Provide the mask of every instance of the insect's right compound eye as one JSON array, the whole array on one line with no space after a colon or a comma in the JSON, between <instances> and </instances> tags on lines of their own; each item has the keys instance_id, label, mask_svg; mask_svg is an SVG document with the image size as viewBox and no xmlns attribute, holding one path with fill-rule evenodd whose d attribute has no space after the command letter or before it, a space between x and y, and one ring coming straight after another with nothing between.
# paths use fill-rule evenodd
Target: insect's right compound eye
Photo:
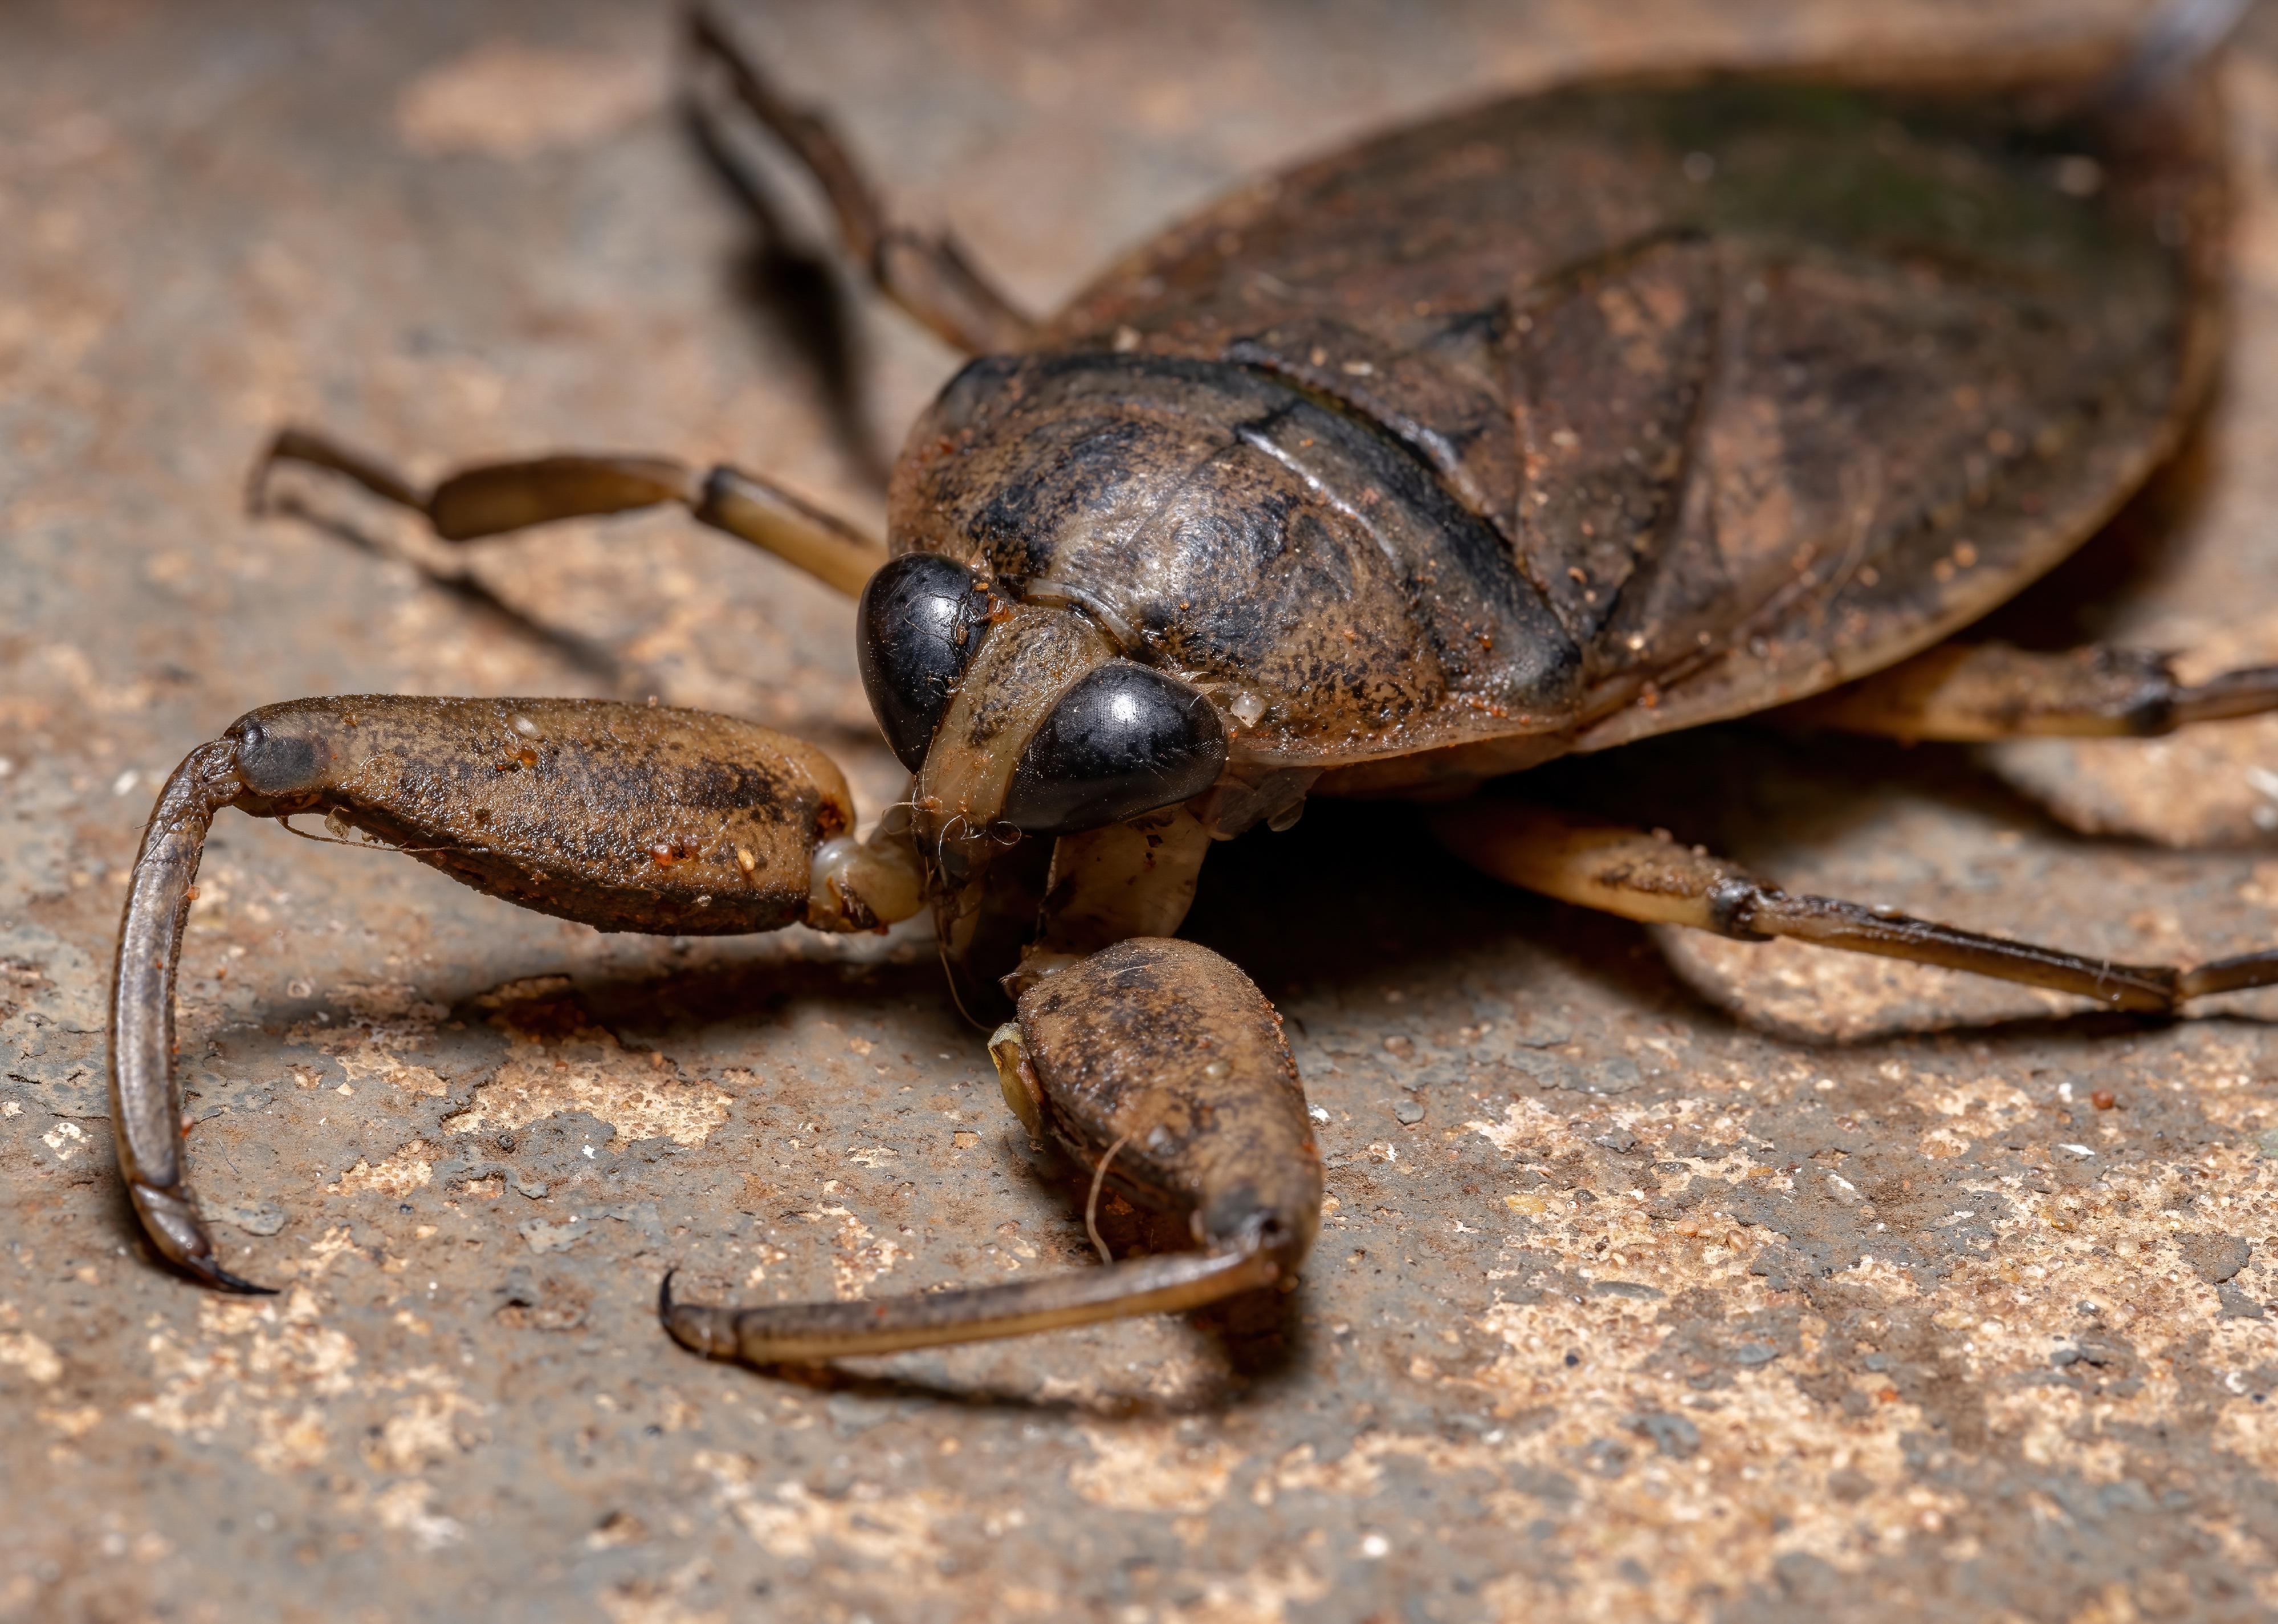
<instances>
[{"instance_id":1,"label":"insect's right compound eye","mask_svg":"<svg viewBox=\"0 0 2278 1624\"><path fill-rule=\"evenodd\" d=\"M877 570L866 583L858 609L858 661L873 712L894 754L913 773L921 767L953 691L989 629L989 595L980 577L962 565L936 554L916 553L897 557Z\"/></svg>"},{"instance_id":2,"label":"insect's right compound eye","mask_svg":"<svg viewBox=\"0 0 2278 1624\"><path fill-rule=\"evenodd\" d=\"M1118 659L1090 671L1061 696L1026 747L1008 788L1003 817L1023 833L1060 835L1089 830L1191 798L1211 787L1219 776L1227 753L1223 724L1210 702L1199 691L1155 669Z\"/></svg>"}]
</instances>

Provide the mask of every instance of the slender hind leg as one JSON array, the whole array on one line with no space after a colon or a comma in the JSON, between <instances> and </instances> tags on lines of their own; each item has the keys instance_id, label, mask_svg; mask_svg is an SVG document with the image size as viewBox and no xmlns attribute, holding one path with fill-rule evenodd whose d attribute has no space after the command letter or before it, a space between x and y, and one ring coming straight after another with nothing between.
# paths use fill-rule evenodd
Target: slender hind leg
<instances>
[{"instance_id":1,"label":"slender hind leg","mask_svg":"<svg viewBox=\"0 0 2278 1624\"><path fill-rule=\"evenodd\" d=\"M2093 645L2059 653L2030 652L2000 644L1947 644L1867 678L1770 714L1797 725L1922 741L1988 742L2025 736L2152 736L2195 722L2244 717L2278 709L2278 667L2249 667L2192 686L2176 682L2167 655Z\"/></svg>"},{"instance_id":2,"label":"slender hind leg","mask_svg":"<svg viewBox=\"0 0 2278 1624\"><path fill-rule=\"evenodd\" d=\"M699 4L689 14L690 38L701 60L719 67L731 94L814 178L834 212L845 250L883 293L943 339L969 355L998 354L1026 347L1035 325L975 269L951 233L925 234L890 220L874 187L823 118L789 101L767 80L711 8Z\"/></svg>"},{"instance_id":3,"label":"slender hind leg","mask_svg":"<svg viewBox=\"0 0 2278 1624\"><path fill-rule=\"evenodd\" d=\"M860 929L913 915L923 903L915 852L905 835L852 841L853 808L839 770L814 747L750 723L692 711L585 700L414 698L373 696L297 701L253 711L186 759L162 789L134 871L118 944L111 1008L111 1099L120 1171L146 1232L164 1256L210 1285L239 1291L260 1290L220 1267L187 1178L173 1064L175 971L203 847L213 814L228 806L264 818L317 813L406 852L471 886L527 908L608 929L690 934L755 933L801 922L827 930Z\"/></svg>"},{"instance_id":4,"label":"slender hind leg","mask_svg":"<svg viewBox=\"0 0 2278 1624\"><path fill-rule=\"evenodd\" d=\"M378 497L422 514L445 541L462 542L571 517L607 515L670 502L681 503L699 521L760 547L852 596L887 557L881 543L769 482L723 465L703 475L672 459L637 455L555 455L463 469L424 492L387 465L314 431L289 426L277 432L248 483L248 507L256 514L268 509L270 475L279 463L301 463L344 476Z\"/></svg>"},{"instance_id":5,"label":"slender hind leg","mask_svg":"<svg viewBox=\"0 0 2278 1624\"><path fill-rule=\"evenodd\" d=\"M2190 998L2278 983L2278 949L2246 955L2191 968L2126 964L1976 933L1836 899L1788 894L1751 877L1735 865L1652 835L1512 800L1485 796L1431 814L1432 832L1452 853L1500 880L1576 904L1632 919L1683 925L1749 942L1785 936L1821 945L1948 967L2089 997L2116 1010L2170 1014Z\"/></svg>"},{"instance_id":6,"label":"slender hind leg","mask_svg":"<svg viewBox=\"0 0 2278 1624\"><path fill-rule=\"evenodd\" d=\"M1110 947L1030 987L991 1041L1006 1100L1033 1134L1056 1140L1095 1177L1149 1206L1185 1213L1201 1251L1154 1256L1027 1281L876 1300L776 1305L741 1309L677 1301L661 1291L659 1313L672 1337L698 1353L757 1364L791 1363L1021 1334L1131 1315L1178 1311L1290 1280L1317 1233L1324 1181L1302 1090L1276 1012L1239 969L1210 950L1180 940L1132 939Z\"/></svg>"}]
</instances>

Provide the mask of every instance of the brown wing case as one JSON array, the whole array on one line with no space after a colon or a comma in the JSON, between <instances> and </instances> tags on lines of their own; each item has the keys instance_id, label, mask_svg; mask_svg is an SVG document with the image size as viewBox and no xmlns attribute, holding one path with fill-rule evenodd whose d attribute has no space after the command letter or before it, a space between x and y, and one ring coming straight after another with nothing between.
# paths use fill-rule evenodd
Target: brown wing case
<instances>
[{"instance_id":1,"label":"brown wing case","mask_svg":"<svg viewBox=\"0 0 2278 1624\"><path fill-rule=\"evenodd\" d=\"M1985 612L2081 542L2169 450L2208 373L2224 200L2212 94L2203 76L2160 105L2088 117L2083 81L2009 83L1920 73L1896 88L1737 75L1559 88L1395 133L1231 197L1133 255L1056 317L1042 343L1233 362L1282 378L1386 431L1497 534L1508 565L1545 599L1581 653L1583 695L1572 746L1589 750L1792 699L1892 662ZM1375 778L1493 767L1493 747L1470 746Z\"/></svg>"}]
</instances>

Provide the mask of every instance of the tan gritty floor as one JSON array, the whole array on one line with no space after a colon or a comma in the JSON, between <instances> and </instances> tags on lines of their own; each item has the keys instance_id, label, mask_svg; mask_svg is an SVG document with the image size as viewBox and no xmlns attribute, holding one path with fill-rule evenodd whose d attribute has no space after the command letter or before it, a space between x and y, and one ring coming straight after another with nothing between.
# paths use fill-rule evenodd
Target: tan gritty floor
<instances>
[{"instance_id":1,"label":"tan gritty floor","mask_svg":"<svg viewBox=\"0 0 2278 1624\"><path fill-rule=\"evenodd\" d=\"M452 588L413 569L422 538L372 506L312 489L325 524L245 516L240 483L270 427L311 419L415 466L567 446L737 459L875 521L883 462L954 358L817 257L817 210L779 172L771 236L701 163L675 109L671 12L649 4L19 2L0 11L0 1619L819 1620L2246 1620L2278 1613L2278 998L2166 1025L2084 1016L2063 1000L1866 959L1656 934L1500 891L1453 868L1399 808L1328 805L1216 853L1189 932L1239 958L1286 1011L1329 1163L1330 1211L1301 1289L1273 1306L879 1361L809 1383L698 1361L655 1328L657 1277L747 1300L877 1293L1089 1265L1079 1198L1003 1109L979 1040L944 996L928 935L682 942L600 936L480 898L414 865L225 815L191 916L180 1025L193 1163L231 1265L283 1294L228 1300L158 1271L135 1244L111 1167L101 1013L123 881L156 785L187 750L256 703L327 692L653 694L795 728L838 754L872 810L898 787L855 682L845 602L669 515L566 526L466 551ZM738 14L784 80L834 112L909 213L954 222L982 261L1036 306L1235 178L1444 104L1615 65L2054 39L2138 16L2132 4L754 4ZM1786 882L2131 958L2213 957L2278 938L2278 722L2243 722L2165 742L1907 750L1732 730L1622 753L1591 769L1601 793ZM2278 18L2253 23L2228 72L2243 202L2228 387L2188 463L2032 603L2032 623L2187 650L2194 671L2278 653Z\"/></svg>"}]
</instances>

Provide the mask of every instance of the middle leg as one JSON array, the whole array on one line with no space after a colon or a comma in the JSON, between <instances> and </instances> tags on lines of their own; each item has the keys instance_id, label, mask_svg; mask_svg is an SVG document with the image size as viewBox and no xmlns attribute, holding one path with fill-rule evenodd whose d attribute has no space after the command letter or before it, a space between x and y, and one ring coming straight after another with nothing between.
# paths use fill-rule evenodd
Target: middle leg
<instances>
[{"instance_id":1,"label":"middle leg","mask_svg":"<svg viewBox=\"0 0 2278 1624\"><path fill-rule=\"evenodd\" d=\"M2240 718L2278 710L2278 667L2246 667L2192 686L2175 680L2168 655L2095 644L2057 653L2034 652L1998 643L1940 644L1896 666L1770 714L1792 724L1923 742L1990 742L2028 736L2153 736L2198 722Z\"/></svg>"},{"instance_id":2,"label":"middle leg","mask_svg":"<svg viewBox=\"0 0 2278 1624\"><path fill-rule=\"evenodd\" d=\"M605 515L676 501L699 522L748 542L853 597L887 557L882 543L776 484L722 464L705 474L673 459L642 455L561 454L465 468L424 491L383 462L317 432L290 426L277 432L248 482L248 507L256 514L268 509L270 477L278 464L300 464L341 475L377 497L423 515L443 541L465 542L567 518Z\"/></svg>"},{"instance_id":3,"label":"middle leg","mask_svg":"<svg viewBox=\"0 0 2278 1624\"><path fill-rule=\"evenodd\" d=\"M1432 833L1455 855L1498 879L1571 903L1635 920L1682 925L1748 942L1785 936L1820 945L1947 967L2088 997L2114 1010L2167 1015L2194 997L2278 984L2278 950L2267 950L2188 968L2123 963L1977 933L1838 899L1790 894L1757 880L1730 862L1655 835L1509 798L1482 796L1430 815Z\"/></svg>"}]
</instances>

